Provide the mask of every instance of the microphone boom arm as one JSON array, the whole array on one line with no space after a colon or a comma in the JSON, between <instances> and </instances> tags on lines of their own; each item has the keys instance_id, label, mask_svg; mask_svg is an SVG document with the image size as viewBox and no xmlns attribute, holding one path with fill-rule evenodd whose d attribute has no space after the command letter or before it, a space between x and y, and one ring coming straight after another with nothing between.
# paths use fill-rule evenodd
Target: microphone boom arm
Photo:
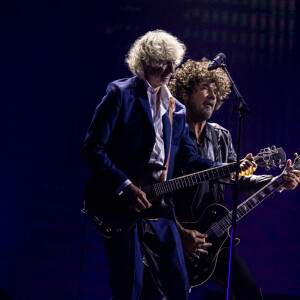
<instances>
[{"instance_id":1,"label":"microphone boom arm","mask_svg":"<svg viewBox=\"0 0 300 300\"><path fill-rule=\"evenodd\" d=\"M229 73L227 69L227 65L223 63L220 66L224 71L227 75L230 81L231 85L232 88L235 94L235 98L239 103L239 109L241 113L245 112L247 115L250 114L250 111L248 106L244 99L240 93L235 83L232 79L232 78Z\"/></svg>"}]
</instances>

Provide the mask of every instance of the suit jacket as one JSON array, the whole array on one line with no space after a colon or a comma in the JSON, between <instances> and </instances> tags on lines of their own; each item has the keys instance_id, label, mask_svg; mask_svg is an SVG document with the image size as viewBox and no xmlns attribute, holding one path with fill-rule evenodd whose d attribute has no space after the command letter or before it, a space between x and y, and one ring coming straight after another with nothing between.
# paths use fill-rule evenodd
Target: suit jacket
<instances>
[{"instance_id":1,"label":"suit jacket","mask_svg":"<svg viewBox=\"0 0 300 300\"><path fill-rule=\"evenodd\" d=\"M103 186L106 190L111 192L116 190L126 179L130 178L134 171L148 164L155 141L155 134L147 92L144 81L136 76L128 79L120 79L109 84L105 95L96 109L90 126L87 133L82 151L84 157L94 172L102 178ZM207 159L203 158L196 154L193 143L189 136L188 127L186 123L186 111L184 106L175 99L176 109L173 115L173 127L170 158L167 179L171 178L173 173L175 157L187 172L192 172L209 168L220 164ZM163 115L163 134L165 149L165 156L167 160L169 150L170 138L170 120L169 120L168 112Z\"/></svg>"}]
</instances>

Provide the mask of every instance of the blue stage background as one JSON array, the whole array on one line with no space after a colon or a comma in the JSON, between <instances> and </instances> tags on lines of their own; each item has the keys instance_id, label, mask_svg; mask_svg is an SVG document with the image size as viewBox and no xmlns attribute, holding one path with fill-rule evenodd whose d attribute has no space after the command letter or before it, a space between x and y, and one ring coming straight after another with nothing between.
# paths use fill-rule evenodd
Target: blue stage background
<instances>
[{"instance_id":1,"label":"blue stage background","mask_svg":"<svg viewBox=\"0 0 300 300\"><path fill-rule=\"evenodd\" d=\"M83 205L85 183L91 172L79 154L94 109L102 97L109 82L115 79L131 76L124 62L124 57L133 41L148 30L164 29L179 37L188 47L186 58L199 59L205 56L211 59L220 51L226 54L229 71L250 108L251 114L244 119L241 155L272 145L282 146L289 157L300 150L299 127L300 78L299 74L300 32L300 2L295 0L231 0L115 1L6 1L0 2L1 42L1 151L0 270L0 290L5 291L14 299L75 299L79 275L84 218L80 211ZM249 265L264 293L300 296L300 227L300 215L299 188L294 191L280 193L269 199L238 224L238 234L242 241L238 249ZM104 251L102 238L88 219L81 290L81 299L109 299L108 264ZM212 121L217 122L231 131L235 143L237 131L237 116L229 121L235 98L231 97L213 117ZM203 291L220 289L212 283L193 289L191 299L199 299ZM277 168L272 174L281 173Z\"/></svg>"}]
</instances>

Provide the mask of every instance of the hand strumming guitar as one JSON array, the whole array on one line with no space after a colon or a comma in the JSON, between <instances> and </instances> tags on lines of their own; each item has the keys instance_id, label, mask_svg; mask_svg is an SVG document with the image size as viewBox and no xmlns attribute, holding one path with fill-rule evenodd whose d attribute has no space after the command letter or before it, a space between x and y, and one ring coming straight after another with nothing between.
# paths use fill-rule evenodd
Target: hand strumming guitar
<instances>
[{"instance_id":1,"label":"hand strumming guitar","mask_svg":"<svg viewBox=\"0 0 300 300\"><path fill-rule=\"evenodd\" d=\"M181 225L178 221L176 221L181 240L182 245L183 249L188 255L193 257L194 258L199 259L201 253L206 254L208 254L206 248L212 246L212 244L210 243L206 243L205 238L207 237L206 235L201 233L196 230L192 230L186 229L183 227Z\"/></svg>"},{"instance_id":2,"label":"hand strumming guitar","mask_svg":"<svg viewBox=\"0 0 300 300\"><path fill-rule=\"evenodd\" d=\"M136 186L134 184L130 183L123 191L128 201L130 209L131 209L136 212L139 212L143 210L151 207L152 205L147 199L146 194L140 189Z\"/></svg>"}]
</instances>

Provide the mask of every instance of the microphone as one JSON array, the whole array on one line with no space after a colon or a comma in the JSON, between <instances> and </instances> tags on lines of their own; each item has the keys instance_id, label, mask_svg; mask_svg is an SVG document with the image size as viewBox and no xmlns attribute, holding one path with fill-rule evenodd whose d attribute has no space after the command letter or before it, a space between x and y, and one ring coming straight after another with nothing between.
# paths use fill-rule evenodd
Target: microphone
<instances>
[{"instance_id":1,"label":"microphone","mask_svg":"<svg viewBox=\"0 0 300 300\"><path fill-rule=\"evenodd\" d=\"M219 67L225 62L226 58L225 54L223 53L219 53L213 60L209 65L208 68L209 71L217 69Z\"/></svg>"}]
</instances>

